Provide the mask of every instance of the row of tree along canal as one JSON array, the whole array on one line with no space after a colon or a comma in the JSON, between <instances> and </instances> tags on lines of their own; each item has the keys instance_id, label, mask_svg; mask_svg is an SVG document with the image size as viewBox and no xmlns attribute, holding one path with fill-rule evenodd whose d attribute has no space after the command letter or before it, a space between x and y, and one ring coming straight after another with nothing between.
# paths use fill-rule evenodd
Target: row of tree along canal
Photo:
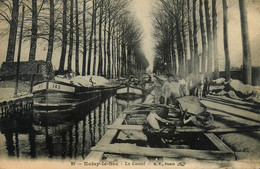
<instances>
[{"instance_id":1,"label":"row of tree along canal","mask_svg":"<svg viewBox=\"0 0 260 169\"><path fill-rule=\"evenodd\" d=\"M237 2L224 0L220 1L214 0L211 1L207 0L159 0L157 3L156 8L153 14L154 18L154 27L155 31L154 36L157 43L155 47L156 56L154 62L154 72L160 73L171 72L178 75L186 77L192 73L197 76L201 73L207 72L210 77L213 72L215 78L219 78L219 63L218 40L218 21L218 14L223 13L223 41L225 57L225 63L226 81L230 80L230 63L228 33L228 7ZM247 0L239 0L239 6L240 10L243 56L243 60L244 82L250 84L252 83L251 58L248 33L247 12ZM201 45L202 50L199 54L199 45ZM200 41L198 35L200 29L201 36ZM217 8L217 6L222 6L223 10Z\"/></svg>"},{"instance_id":2,"label":"row of tree along canal","mask_svg":"<svg viewBox=\"0 0 260 169\"><path fill-rule=\"evenodd\" d=\"M148 67L148 63L141 49L141 38L142 32L137 21L130 13L127 9L130 3L130 0L120 0L115 2L111 0L52 0L30 1L8 0L1 3L1 18L9 24L9 30L4 30L9 37L7 54L6 55L6 62L14 62L17 34L20 33L20 37L19 46L22 46L22 41L30 41L30 48L28 60L33 62L36 58L37 43L40 40L48 43L46 58L47 63L57 59L53 57L60 57L58 73L75 71L77 75L100 75L111 78L142 72ZM61 48L60 56L53 55L56 48ZM18 53L21 53L22 48L19 48ZM20 61L20 57L18 57L18 62ZM72 62L74 58L74 65Z\"/></svg>"}]
</instances>

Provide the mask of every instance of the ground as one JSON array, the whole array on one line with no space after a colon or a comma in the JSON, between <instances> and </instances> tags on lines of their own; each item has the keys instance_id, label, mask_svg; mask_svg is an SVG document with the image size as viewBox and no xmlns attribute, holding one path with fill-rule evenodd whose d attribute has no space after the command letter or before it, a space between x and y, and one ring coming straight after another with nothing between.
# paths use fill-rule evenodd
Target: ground
<instances>
[{"instance_id":1,"label":"ground","mask_svg":"<svg viewBox=\"0 0 260 169\"><path fill-rule=\"evenodd\" d=\"M260 109L259 105L239 100L228 98L224 96L218 96L210 95L201 101L208 107L209 112L213 114L215 121L215 127L240 127L245 126L260 125ZM253 131L249 132L240 132L219 135L220 139L222 139L233 151L240 152L249 152L249 158L259 159L260 155L259 151L260 147L260 131Z\"/></svg>"}]
</instances>

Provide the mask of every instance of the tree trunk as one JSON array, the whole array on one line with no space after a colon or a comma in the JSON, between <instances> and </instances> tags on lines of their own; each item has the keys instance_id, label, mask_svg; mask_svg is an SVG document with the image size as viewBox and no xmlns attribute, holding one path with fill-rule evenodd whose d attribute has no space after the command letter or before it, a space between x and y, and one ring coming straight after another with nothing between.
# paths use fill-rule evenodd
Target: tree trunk
<instances>
[{"instance_id":1,"label":"tree trunk","mask_svg":"<svg viewBox=\"0 0 260 169\"><path fill-rule=\"evenodd\" d=\"M217 28L217 17L216 4L216 0L212 0L212 10L213 26L213 39L214 55L214 72L216 80L218 77L219 79L219 66L218 49L218 45Z\"/></svg>"},{"instance_id":2,"label":"tree trunk","mask_svg":"<svg viewBox=\"0 0 260 169\"><path fill-rule=\"evenodd\" d=\"M34 61L35 59L36 52L37 42L37 28L38 30L37 22L38 18L37 7L37 0L32 0L32 20L31 37L30 50L29 57L29 61Z\"/></svg>"},{"instance_id":3,"label":"tree trunk","mask_svg":"<svg viewBox=\"0 0 260 169\"><path fill-rule=\"evenodd\" d=\"M247 12L247 2L244 0L239 0L240 13L241 25L242 42L243 52L243 65L244 75L245 81L244 82L248 84L252 84L252 73L251 60L251 56L249 38L248 29Z\"/></svg>"},{"instance_id":4,"label":"tree trunk","mask_svg":"<svg viewBox=\"0 0 260 169\"><path fill-rule=\"evenodd\" d=\"M103 72L105 78L107 75L107 70L106 72L107 68L107 63L106 65L107 61L106 49L106 45L107 41L106 43L106 37L107 37L106 33L107 29L106 31L107 25L107 17L105 17L104 30L104 40L103 44L104 48L103 46L104 50L104 71L103 69L104 74Z\"/></svg>"},{"instance_id":5,"label":"tree trunk","mask_svg":"<svg viewBox=\"0 0 260 169\"><path fill-rule=\"evenodd\" d=\"M21 52L22 42L23 36L23 32L24 16L24 11L25 7L23 4L22 11L22 15L21 26L20 30L19 45L18 51L17 62L16 73L16 77L15 90L14 95L17 96L18 87L19 73L20 60Z\"/></svg>"},{"instance_id":6,"label":"tree trunk","mask_svg":"<svg viewBox=\"0 0 260 169\"><path fill-rule=\"evenodd\" d=\"M102 60L102 25L103 9L103 4L104 4L103 0L101 0L100 12L99 25L99 56L98 71L98 75L101 76L102 74L102 63L103 65Z\"/></svg>"},{"instance_id":7,"label":"tree trunk","mask_svg":"<svg viewBox=\"0 0 260 169\"><path fill-rule=\"evenodd\" d=\"M93 32L94 28L93 30L94 24L94 19L95 15L94 17L95 7L95 0L93 0L92 11L92 18L91 29L89 43L89 49L88 60L87 75L90 75L91 73L91 64L92 50L92 46Z\"/></svg>"},{"instance_id":8,"label":"tree trunk","mask_svg":"<svg viewBox=\"0 0 260 169\"><path fill-rule=\"evenodd\" d=\"M177 70L175 69L177 68L176 65L176 55L174 47L175 41L173 35L173 30L172 28L172 32L171 35L172 33L171 40L170 50L171 52L171 62L172 70L172 74L176 74Z\"/></svg>"},{"instance_id":9,"label":"tree trunk","mask_svg":"<svg viewBox=\"0 0 260 169\"><path fill-rule=\"evenodd\" d=\"M194 40L193 38L194 42L194 72L196 76L197 77L198 77L199 69L199 63L198 48L197 33L197 27L196 12L196 1L198 0L193 0L193 34Z\"/></svg>"},{"instance_id":10,"label":"tree trunk","mask_svg":"<svg viewBox=\"0 0 260 169\"><path fill-rule=\"evenodd\" d=\"M128 76L131 75L131 54L132 50L130 46L127 46L127 67L126 71Z\"/></svg>"},{"instance_id":11,"label":"tree trunk","mask_svg":"<svg viewBox=\"0 0 260 169\"><path fill-rule=\"evenodd\" d=\"M13 62L14 60L15 49L16 43L17 30L18 24L19 5L19 0L13 0L13 6L12 15L12 19L10 25L9 36L7 52L6 59L7 62Z\"/></svg>"},{"instance_id":12,"label":"tree trunk","mask_svg":"<svg viewBox=\"0 0 260 169\"><path fill-rule=\"evenodd\" d=\"M183 42L181 40L181 34L179 22L177 18L175 18L176 27L176 31L177 39L176 37L177 43L176 42L177 46L177 51L178 55L179 67L178 75L183 75L184 69L183 71L184 67L183 61L184 63L183 52L182 44Z\"/></svg>"},{"instance_id":13,"label":"tree trunk","mask_svg":"<svg viewBox=\"0 0 260 169\"><path fill-rule=\"evenodd\" d=\"M82 76L85 76L86 74L86 59L87 55L86 57L87 53L87 42L86 27L86 3L87 3L86 0L84 0L83 3L83 56L82 71Z\"/></svg>"},{"instance_id":14,"label":"tree trunk","mask_svg":"<svg viewBox=\"0 0 260 169\"><path fill-rule=\"evenodd\" d=\"M190 55L191 65L189 73L194 71L194 55L193 40L192 27L191 23L190 8L190 0L187 0L187 4L188 18L188 25L189 39Z\"/></svg>"},{"instance_id":15,"label":"tree trunk","mask_svg":"<svg viewBox=\"0 0 260 169\"><path fill-rule=\"evenodd\" d=\"M74 32L73 28L74 30L73 26L74 28L73 17L74 1L75 0L70 0L70 31L69 42L69 46L68 61L68 71L71 72L72 70L72 61L73 45L73 32ZM84 66L84 62L86 64L84 61L83 64Z\"/></svg>"},{"instance_id":16,"label":"tree trunk","mask_svg":"<svg viewBox=\"0 0 260 169\"><path fill-rule=\"evenodd\" d=\"M59 69L59 73L62 73L64 71L65 59L66 55L67 43L67 0L63 0L63 18L62 33L62 48L60 62Z\"/></svg>"},{"instance_id":17,"label":"tree trunk","mask_svg":"<svg viewBox=\"0 0 260 169\"><path fill-rule=\"evenodd\" d=\"M204 0L205 10L206 22L207 32L208 48L208 55L207 70L211 77L212 71L212 39L211 24L210 16L209 11L208 0Z\"/></svg>"},{"instance_id":18,"label":"tree trunk","mask_svg":"<svg viewBox=\"0 0 260 169\"><path fill-rule=\"evenodd\" d=\"M112 35L113 33L111 44L112 49L111 49L112 63L112 73L111 77L114 78L116 64L115 60L116 62L115 57L114 42L114 30L113 32Z\"/></svg>"},{"instance_id":19,"label":"tree trunk","mask_svg":"<svg viewBox=\"0 0 260 169\"><path fill-rule=\"evenodd\" d=\"M122 63L121 70L121 76L126 77L126 72L125 71L126 67L125 69L126 65L126 54L125 49L126 51L125 47L126 48L124 40L124 37L123 37L121 45L121 51L122 55L121 53L122 57L121 62Z\"/></svg>"},{"instance_id":20,"label":"tree trunk","mask_svg":"<svg viewBox=\"0 0 260 169\"><path fill-rule=\"evenodd\" d=\"M54 39L54 29L55 31L54 25L55 27L54 22L54 0L51 0L49 1L50 5L50 22L49 37L48 49L46 61L49 62L53 61L52 60L53 49Z\"/></svg>"},{"instance_id":21,"label":"tree trunk","mask_svg":"<svg viewBox=\"0 0 260 169\"><path fill-rule=\"evenodd\" d=\"M111 12L109 8L108 19L108 33L107 48L107 53L108 63L107 78L110 78L111 76L111 53L110 49L111 37Z\"/></svg>"},{"instance_id":22,"label":"tree trunk","mask_svg":"<svg viewBox=\"0 0 260 169\"><path fill-rule=\"evenodd\" d=\"M202 59L201 71L203 74L206 70L206 40L205 29L204 25L203 12L203 4L202 0L198 1L200 2L199 10L200 18L200 25L202 45L202 56L201 60Z\"/></svg>"},{"instance_id":23,"label":"tree trunk","mask_svg":"<svg viewBox=\"0 0 260 169\"><path fill-rule=\"evenodd\" d=\"M183 68L184 66L183 72L184 70L183 75L183 77L186 77L187 71L187 44L185 30L185 19L184 21L185 15L184 16L185 12L185 1L183 1L182 4L182 37L183 41L182 39L183 43Z\"/></svg>"},{"instance_id":24,"label":"tree trunk","mask_svg":"<svg viewBox=\"0 0 260 169\"><path fill-rule=\"evenodd\" d=\"M223 36L224 44L225 60L225 71L226 75L225 76L225 80L228 81L230 80L230 58L229 54L228 37L228 27L227 14L228 16L227 5L226 0L222 0L223 6Z\"/></svg>"},{"instance_id":25,"label":"tree trunk","mask_svg":"<svg viewBox=\"0 0 260 169\"><path fill-rule=\"evenodd\" d=\"M120 51L119 36L119 32L117 29L117 38L116 42L117 54L117 77L120 77L120 69L121 71L120 63L121 65L120 56Z\"/></svg>"},{"instance_id":26,"label":"tree trunk","mask_svg":"<svg viewBox=\"0 0 260 169\"><path fill-rule=\"evenodd\" d=\"M94 48L93 63L93 75L96 75L96 58L97 56L96 57L97 49L97 45L96 30L96 18L97 20L96 15L97 17L96 13L97 11L96 4L96 0L95 2L95 6L94 21L94 28L93 26L94 32Z\"/></svg>"},{"instance_id":27,"label":"tree trunk","mask_svg":"<svg viewBox=\"0 0 260 169\"><path fill-rule=\"evenodd\" d=\"M79 22L78 24L79 20L78 22L79 18L78 5L78 0L75 1L76 13L76 48L75 63L76 71L76 75L77 75L81 74L79 72Z\"/></svg>"}]
</instances>

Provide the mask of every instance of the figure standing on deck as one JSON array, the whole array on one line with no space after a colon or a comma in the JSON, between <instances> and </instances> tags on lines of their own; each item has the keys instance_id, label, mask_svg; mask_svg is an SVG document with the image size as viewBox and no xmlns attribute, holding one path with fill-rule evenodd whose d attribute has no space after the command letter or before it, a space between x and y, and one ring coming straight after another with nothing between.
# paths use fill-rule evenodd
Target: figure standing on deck
<instances>
[{"instance_id":1,"label":"figure standing on deck","mask_svg":"<svg viewBox=\"0 0 260 169\"><path fill-rule=\"evenodd\" d=\"M173 104L175 103L177 98L181 97L181 93L184 93L181 91L181 87L180 84L177 79L177 78L172 75L173 74L168 74L167 77L167 81L163 84L162 89L162 95L164 99L163 98L163 103L168 105L169 104ZM162 103L162 100L161 101Z\"/></svg>"},{"instance_id":2,"label":"figure standing on deck","mask_svg":"<svg viewBox=\"0 0 260 169\"><path fill-rule=\"evenodd\" d=\"M203 97L204 97L207 98L205 97L209 94L210 88L210 86L212 79L210 76L206 75L204 78L204 82L203 93Z\"/></svg>"},{"instance_id":3,"label":"figure standing on deck","mask_svg":"<svg viewBox=\"0 0 260 169\"><path fill-rule=\"evenodd\" d=\"M198 85L198 98L202 99L203 95L204 83L204 76L202 75L200 75Z\"/></svg>"}]
</instances>

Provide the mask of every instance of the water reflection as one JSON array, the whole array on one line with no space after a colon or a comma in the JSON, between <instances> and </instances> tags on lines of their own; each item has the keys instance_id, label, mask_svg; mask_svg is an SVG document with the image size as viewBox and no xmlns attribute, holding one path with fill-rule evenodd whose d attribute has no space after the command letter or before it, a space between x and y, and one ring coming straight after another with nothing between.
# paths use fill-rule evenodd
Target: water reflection
<instances>
[{"instance_id":1,"label":"water reflection","mask_svg":"<svg viewBox=\"0 0 260 169\"><path fill-rule=\"evenodd\" d=\"M15 157L46 158L58 158L62 159L69 158L80 158L84 159L90 151L91 147L95 145L101 138L104 134L106 130L106 126L112 124L119 114L126 106L128 102L120 101L113 96L108 98L90 103L72 112L52 113L44 112L28 112L23 116L18 115L1 119L0 124L1 133L0 136L0 140L5 140L5 150L7 151L0 150L0 155L3 156ZM142 99L132 103L140 103L145 99Z\"/></svg>"},{"instance_id":2,"label":"water reflection","mask_svg":"<svg viewBox=\"0 0 260 169\"><path fill-rule=\"evenodd\" d=\"M25 115L21 116L6 117L0 121L0 130L1 128L0 140L5 140L4 146L5 144L6 151L0 151L0 156L38 158L42 157L57 158L78 158L80 157L84 159L90 151L90 148L97 143L105 132L106 126L112 123L116 116L114 111L116 110L116 102L113 101L115 97L111 97L107 99L90 103L84 107L73 112L63 113L33 112L29 112Z\"/></svg>"}]
</instances>

